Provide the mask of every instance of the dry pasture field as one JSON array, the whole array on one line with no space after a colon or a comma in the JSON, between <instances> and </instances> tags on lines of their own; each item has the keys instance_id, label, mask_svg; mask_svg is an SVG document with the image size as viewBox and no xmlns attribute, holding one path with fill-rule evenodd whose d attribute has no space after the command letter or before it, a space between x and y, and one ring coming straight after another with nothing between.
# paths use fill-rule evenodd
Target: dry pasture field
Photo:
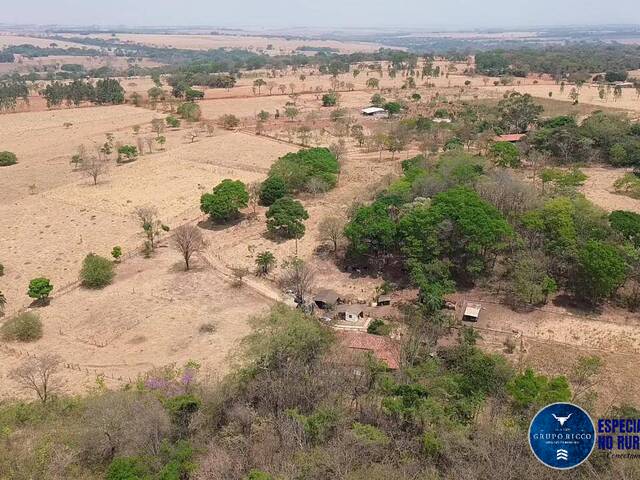
<instances>
[{"instance_id":1,"label":"dry pasture field","mask_svg":"<svg viewBox=\"0 0 640 480\"><path fill-rule=\"evenodd\" d=\"M16 149L20 163L0 170L0 189L3 201L0 207L0 238L4 247L5 275L2 279L2 289L9 301L9 312L29 303L24 291L30 278L47 275L58 288L76 280L81 260L89 251L107 256L114 245L121 245L126 252L138 247L142 240L139 226L132 212L137 206L153 205L158 208L161 219L169 226L176 226L199 215L199 196L226 177L249 182L263 178L274 160L290 150L289 146L245 134L220 131L213 137L202 136L196 143L188 143L183 137L183 131L167 132L167 150L141 156L137 162L119 165L114 162L95 187L89 178L71 168L69 160L78 145L94 138L96 143L104 140L104 133L111 132L124 143L133 141L133 135L127 128L120 131L112 128L123 115L131 125L155 117L151 111L126 107L95 107L91 109L84 109L16 114L16 122L9 122L14 115L0 117L7 125L6 138L15 137L6 147ZM30 116L43 124L34 140L29 142ZM75 117L75 126L68 129L62 128L60 114L65 119ZM115 115L111 122L94 118L109 113ZM86 123L79 122L84 114Z\"/></svg>"},{"instance_id":2,"label":"dry pasture field","mask_svg":"<svg viewBox=\"0 0 640 480\"><path fill-rule=\"evenodd\" d=\"M38 47L49 47L52 43L56 44L58 48L89 48L85 45L79 44L73 42L61 41L37 36L17 35L0 32L0 48L3 48L7 46L21 45L26 44Z\"/></svg>"},{"instance_id":3,"label":"dry pasture field","mask_svg":"<svg viewBox=\"0 0 640 480\"><path fill-rule=\"evenodd\" d=\"M303 46L333 48L338 50L342 53L365 52L374 52L383 46L379 44L355 42L346 42L327 40L288 39L279 37L268 37L241 35L222 35L144 34L116 34L117 41L160 47L170 47L183 49L204 50L220 48L232 48L259 51L263 50L267 53L279 54L289 53ZM90 37L108 39L114 39L110 34L91 34ZM273 50L266 50L269 45L273 46Z\"/></svg>"}]
</instances>

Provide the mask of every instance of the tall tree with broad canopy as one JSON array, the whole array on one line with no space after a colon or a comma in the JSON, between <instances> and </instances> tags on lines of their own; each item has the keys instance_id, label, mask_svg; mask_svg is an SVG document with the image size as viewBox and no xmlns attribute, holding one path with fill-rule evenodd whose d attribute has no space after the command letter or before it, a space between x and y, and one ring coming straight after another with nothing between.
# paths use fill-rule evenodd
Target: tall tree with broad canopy
<instances>
[{"instance_id":1,"label":"tall tree with broad canopy","mask_svg":"<svg viewBox=\"0 0 640 480\"><path fill-rule=\"evenodd\" d=\"M206 193L201 196L201 211L210 215L212 220L216 222L225 222L231 220L239 215L239 209L248 207L249 196L244 183L238 180L224 179L213 189L212 193Z\"/></svg>"},{"instance_id":2,"label":"tall tree with broad canopy","mask_svg":"<svg viewBox=\"0 0 640 480\"><path fill-rule=\"evenodd\" d=\"M527 131L529 126L537 121L544 108L533 101L533 97L528 94L521 94L517 92L513 92L507 98L502 100L498 103L498 107L501 117L501 122L504 129L510 133L523 133Z\"/></svg>"},{"instance_id":3,"label":"tall tree with broad canopy","mask_svg":"<svg viewBox=\"0 0 640 480\"><path fill-rule=\"evenodd\" d=\"M293 238L298 239L303 237L305 232L305 226L302 220L307 220L309 217L308 213L300 202L289 197L285 197L277 200L269 209L266 214L267 220L267 227L270 233L286 238Z\"/></svg>"},{"instance_id":4,"label":"tall tree with broad canopy","mask_svg":"<svg viewBox=\"0 0 640 480\"><path fill-rule=\"evenodd\" d=\"M464 276L474 277L486 271L499 251L506 247L506 242L513 234L513 230L498 210L493 206L480 198L477 193L465 188L455 188L437 195L429 207L419 206L414 208L400 220L399 230L404 252L411 258L427 263L437 259L447 259L457 273Z\"/></svg>"}]
</instances>

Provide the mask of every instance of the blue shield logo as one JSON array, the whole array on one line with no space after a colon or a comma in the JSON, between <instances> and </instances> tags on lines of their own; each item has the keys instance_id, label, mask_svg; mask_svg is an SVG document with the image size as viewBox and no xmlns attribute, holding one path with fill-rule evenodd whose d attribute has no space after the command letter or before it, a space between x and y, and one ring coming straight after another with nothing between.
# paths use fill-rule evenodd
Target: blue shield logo
<instances>
[{"instance_id":1,"label":"blue shield logo","mask_svg":"<svg viewBox=\"0 0 640 480\"><path fill-rule=\"evenodd\" d=\"M596 433L594 424L588 413L578 406L568 403L554 403L543 408L534 416L529 428L529 441L531 449L540 462L551 468L565 470L575 468L587 459L594 449L596 440Z\"/></svg>"}]
</instances>

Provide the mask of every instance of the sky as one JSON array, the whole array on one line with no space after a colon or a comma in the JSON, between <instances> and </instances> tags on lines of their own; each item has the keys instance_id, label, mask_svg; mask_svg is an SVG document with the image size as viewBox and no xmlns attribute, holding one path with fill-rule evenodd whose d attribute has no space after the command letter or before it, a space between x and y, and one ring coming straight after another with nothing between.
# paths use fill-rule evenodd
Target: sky
<instances>
[{"instance_id":1,"label":"sky","mask_svg":"<svg viewBox=\"0 0 640 480\"><path fill-rule=\"evenodd\" d=\"M590 0L384 0L242 0L229 1L209 0L32 0L26 2L0 0L0 23L23 24L165 26L209 25L214 26L293 27L352 27L470 28L572 25L640 24L640 8L637 0L618 0L612 3Z\"/></svg>"}]
</instances>

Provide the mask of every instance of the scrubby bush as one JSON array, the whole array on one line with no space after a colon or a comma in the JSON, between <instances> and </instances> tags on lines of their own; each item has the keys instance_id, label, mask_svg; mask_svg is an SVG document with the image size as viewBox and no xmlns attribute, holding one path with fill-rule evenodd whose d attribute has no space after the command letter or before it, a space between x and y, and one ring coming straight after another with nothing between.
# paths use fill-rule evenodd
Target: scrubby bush
<instances>
[{"instance_id":1,"label":"scrubby bush","mask_svg":"<svg viewBox=\"0 0 640 480\"><path fill-rule=\"evenodd\" d=\"M371 334L383 336L387 335L391 332L391 327L382 320L380 319L375 319L367 326L367 332Z\"/></svg>"},{"instance_id":2,"label":"scrubby bush","mask_svg":"<svg viewBox=\"0 0 640 480\"><path fill-rule=\"evenodd\" d=\"M177 109L177 113L185 120L189 122L195 122L200 120L201 116L201 111L200 106L195 103L191 102L185 102L180 105Z\"/></svg>"},{"instance_id":3,"label":"scrubby bush","mask_svg":"<svg viewBox=\"0 0 640 480\"><path fill-rule=\"evenodd\" d=\"M138 156L138 150L136 146L130 145L123 145L117 149L118 155L117 162L127 161L131 161L135 160Z\"/></svg>"},{"instance_id":4,"label":"scrubby bush","mask_svg":"<svg viewBox=\"0 0 640 480\"><path fill-rule=\"evenodd\" d=\"M8 341L14 341L29 342L37 340L42 337L42 322L37 314L30 312L27 312L20 314L4 323L0 329L0 332L3 340Z\"/></svg>"},{"instance_id":5,"label":"scrubby bush","mask_svg":"<svg viewBox=\"0 0 640 480\"><path fill-rule=\"evenodd\" d=\"M83 286L87 288L97 289L105 287L111 283L115 274L113 263L106 258L91 253L85 257L80 274L80 278Z\"/></svg>"},{"instance_id":6,"label":"scrubby bush","mask_svg":"<svg viewBox=\"0 0 640 480\"><path fill-rule=\"evenodd\" d=\"M17 163L17 158L15 154L11 152L5 151L1 152L0 153L0 167L8 166L13 165Z\"/></svg>"},{"instance_id":7,"label":"scrubby bush","mask_svg":"<svg viewBox=\"0 0 640 480\"><path fill-rule=\"evenodd\" d=\"M322 104L324 107L328 107L335 106L337 103L338 99L338 95L334 92L329 92L331 93L324 94L322 98Z\"/></svg>"},{"instance_id":8,"label":"scrubby bush","mask_svg":"<svg viewBox=\"0 0 640 480\"><path fill-rule=\"evenodd\" d=\"M179 119L171 115L165 118L165 120L168 126L172 128L179 128L181 123Z\"/></svg>"},{"instance_id":9,"label":"scrubby bush","mask_svg":"<svg viewBox=\"0 0 640 480\"><path fill-rule=\"evenodd\" d=\"M221 126L226 129L228 130L232 130L236 128L240 125L240 121L235 115L229 114L228 114L221 116L219 121Z\"/></svg>"},{"instance_id":10,"label":"scrubby bush","mask_svg":"<svg viewBox=\"0 0 640 480\"><path fill-rule=\"evenodd\" d=\"M119 261L119 260L122 255L122 248L119 246L114 246L111 252L111 254L115 261Z\"/></svg>"},{"instance_id":11,"label":"scrubby bush","mask_svg":"<svg viewBox=\"0 0 640 480\"><path fill-rule=\"evenodd\" d=\"M614 230L618 232L626 239L632 242L637 246L640 247L640 214L632 212L618 210L612 212L609 216L610 225Z\"/></svg>"}]
</instances>

